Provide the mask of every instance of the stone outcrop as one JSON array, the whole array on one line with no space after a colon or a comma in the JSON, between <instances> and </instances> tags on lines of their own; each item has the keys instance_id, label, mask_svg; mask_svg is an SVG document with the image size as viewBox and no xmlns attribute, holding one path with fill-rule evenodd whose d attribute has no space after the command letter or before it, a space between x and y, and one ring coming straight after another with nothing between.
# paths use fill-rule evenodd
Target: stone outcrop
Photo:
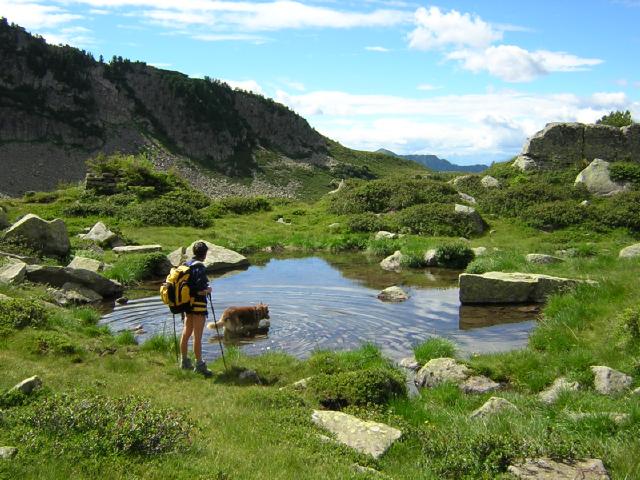
<instances>
[{"instance_id":1,"label":"stone outcrop","mask_svg":"<svg viewBox=\"0 0 640 480\"><path fill-rule=\"evenodd\" d=\"M49 291L53 298L56 304L63 306L74 305L78 305L97 302L103 300L103 296L81 284L70 282L66 282L60 289L50 288Z\"/></svg>"},{"instance_id":2,"label":"stone outcrop","mask_svg":"<svg viewBox=\"0 0 640 480\"><path fill-rule=\"evenodd\" d=\"M608 395L621 393L629 388L633 382L633 378L623 373L610 368L606 366L592 366L591 369L594 374L594 387L597 392L603 394Z\"/></svg>"},{"instance_id":3,"label":"stone outcrop","mask_svg":"<svg viewBox=\"0 0 640 480\"><path fill-rule=\"evenodd\" d=\"M489 416L507 411L517 412L518 410L516 406L507 400L503 398L499 397L492 397L480 407L470 414L470 418L473 419L484 418Z\"/></svg>"},{"instance_id":4,"label":"stone outcrop","mask_svg":"<svg viewBox=\"0 0 640 480\"><path fill-rule=\"evenodd\" d=\"M103 222L97 222L89 231L88 233L78 235L81 239L92 241L101 246L110 248L123 245L123 243L118 235L107 228Z\"/></svg>"},{"instance_id":5,"label":"stone outcrop","mask_svg":"<svg viewBox=\"0 0 640 480\"><path fill-rule=\"evenodd\" d=\"M485 224L482 218L478 212L472 207L458 204L455 204L454 208L456 213L463 215L470 220L474 230L473 233L477 234L481 234L484 230Z\"/></svg>"},{"instance_id":6,"label":"stone outcrop","mask_svg":"<svg viewBox=\"0 0 640 480\"><path fill-rule=\"evenodd\" d=\"M540 274L493 272L489 272L482 274L460 274L459 279L460 288L459 295L462 304L497 304L520 303L543 303L550 295L572 289L583 283L594 283L594 282L550 276Z\"/></svg>"},{"instance_id":7,"label":"stone outcrop","mask_svg":"<svg viewBox=\"0 0 640 480\"><path fill-rule=\"evenodd\" d=\"M569 382L565 377L560 377L554 381L554 382L550 387L539 393L539 399L544 403L548 404L552 404L556 402L559 397L563 392L572 391L576 391L580 388L578 382Z\"/></svg>"},{"instance_id":8,"label":"stone outcrop","mask_svg":"<svg viewBox=\"0 0 640 480\"><path fill-rule=\"evenodd\" d=\"M609 476L601 460L597 459L588 459L584 460L559 462L548 458L540 458L538 459L527 459L524 463L509 466L507 471L517 478L523 480L609 480Z\"/></svg>"},{"instance_id":9,"label":"stone outcrop","mask_svg":"<svg viewBox=\"0 0 640 480\"><path fill-rule=\"evenodd\" d=\"M559 168L580 165L584 158L590 162L598 157L607 161L640 161L640 124L635 124L621 128L604 125L599 125L575 123L550 123L542 130L530 137L524 145L521 153L514 163L515 167L525 170L537 168Z\"/></svg>"},{"instance_id":10,"label":"stone outcrop","mask_svg":"<svg viewBox=\"0 0 640 480\"><path fill-rule=\"evenodd\" d=\"M17 261L13 261L1 267L0 268L0 284L19 284L25 279L27 266L25 263Z\"/></svg>"},{"instance_id":11,"label":"stone outcrop","mask_svg":"<svg viewBox=\"0 0 640 480\"><path fill-rule=\"evenodd\" d=\"M312 420L315 424L332 432L336 437L337 441L354 449L361 453L370 455L374 458L380 458L392 444L402 436L402 432L385 424L371 421L364 421L351 415L336 411L314 410L312 416Z\"/></svg>"},{"instance_id":12,"label":"stone outcrop","mask_svg":"<svg viewBox=\"0 0 640 480\"><path fill-rule=\"evenodd\" d=\"M432 388L446 382L459 384L467 379L471 374L471 370L465 365L458 362L452 358L444 357L430 360L420 369L416 375L414 382L417 387L421 387Z\"/></svg>"},{"instance_id":13,"label":"stone outcrop","mask_svg":"<svg viewBox=\"0 0 640 480\"><path fill-rule=\"evenodd\" d=\"M401 264L403 256L400 250L397 250L391 255L382 260L380 263L381 268L388 271L397 271L401 269Z\"/></svg>"},{"instance_id":14,"label":"stone outcrop","mask_svg":"<svg viewBox=\"0 0 640 480\"><path fill-rule=\"evenodd\" d=\"M41 253L47 255L52 255L63 256L69 253L70 249L70 243L67 231L66 224L60 219L49 221L44 220L33 214L27 214L15 223L4 233L4 240L14 240L18 242L24 241L32 248Z\"/></svg>"},{"instance_id":15,"label":"stone outcrop","mask_svg":"<svg viewBox=\"0 0 640 480\"><path fill-rule=\"evenodd\" d=\"M400 302L408 300L409 296L404 290L399 287L395 286L391 286L381 291L376 297L382 301L389 302Z\"/></svg>"},{"instance_id":16,"label":"stone outcrop","mask_svg":"<svg viewBox=\"0 0 640 480\"><path fill-rule=\"evenodd\" d=\"M67 267L36 265L27 266L26 278L31 282L47 284L54 287L63 288L65 284L77 284L96 292L106 298L119 296L123 293L123 288L121 284L115 281L106 278L97 273L84 269L75 269Z\"/></svg>"},{"instance_id":17,"label":"stone outcrop","mask_svg":"<svg viewBox=\"0 0 640 480\"><path fill-rule=\"evenodd\" d=\"M247 267L249 263L246 257L236 252L203 240L198 240L208 245L208 251L204 262L207 272L212 272L222 270ZM168 255L167 257L172 266L178 266L193 257L193 245L197 242L193 242L189 247L177 249Z\"/></svg>"},{"instance_id":18,"label":"stone outcrop","mask_svg":"<svg viewBox=\"0 0 640 480\"><path fill-rule=\"evenodd\" d=\"M640 243L636 243L636 244L631 245L624 248L620 250L619 254L619 258L633 258L640 257Z\"/></svg>"},{"instance_id":19,"label":"stone outcrop","mask_svg":"<svg viewBox=\"0 0 640 480\"><path fill-rule=\"evenodd\" d=\"M574 184L576 185L583 184L589 192L597 196L606 197L620 193L629 189L630 187L628 183L618 182L613 181L610 177L609 169L610 163L601 159L596 158L584 169L577 175Z\"/></svg>"}]
</instances>

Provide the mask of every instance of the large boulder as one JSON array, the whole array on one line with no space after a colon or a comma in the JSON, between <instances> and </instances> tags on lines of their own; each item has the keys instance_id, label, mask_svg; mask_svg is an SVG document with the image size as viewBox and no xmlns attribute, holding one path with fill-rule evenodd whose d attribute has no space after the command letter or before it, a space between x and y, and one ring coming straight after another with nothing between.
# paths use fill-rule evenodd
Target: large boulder
<instances>
[{"instance_id":1,"label":"large boulder","mask_svg":"<svg viewBox=\"0 0 640 480\"><path fill-rule=\"evenodd\" d=\"M249 265L248 260L242 255L236 252L203 240L198 240L208 245L208 250L206 258L204 262L207 272L237 268L242 268ZM167 257L172 266L178 266L193 257L193 245L197 242L193 242L188 248L180 248L170 253Z\"/></svg>"},{"instance_id":2,"label":"large boulder","mask_svg":"<svg viewBox=\"0 0 640 480\"><path fill-rule=\"evenodd\" d=\"M314 410L312 416L312 421L317 425L328 430L334 434L337 441L350 447L361 453L367 454L377 459L382 456L389 447L398 439L402 436L402 431L382 423L370 421L364 421L346 413L336 411Z\"/></svg>"},{"instance_id":3,"label":"large boulder","mask_svg":"<svg viewBox=\"0 0 640 480\"><path fill-rule=\"evenodd\" d=\"M463 215L468 218L473 226L474 232L476 234L481 234L484 230L485 224L482 218L478 212L472 207L458 204L455 204L454 208L456 213Z\"/></svg>"},{"instance_id":4,"label":"large boulder","mask_svg":"<svg viewBox=\"0 0 640 480\"><path fill-rule=\"evenodd\" d=\"M7 264L1 267L0 268L0 284L18 284L22 282L25 278L27 265L25 263L18 261L12 261Z\"/></svg>"},{"instance_id":5,"label":"large boulder","mask_svg":"<svg viewBox=\"0 0 640 480\"><path fill-rule=\"evenodd\" d=\"M617 182L611 180L609 172L609 162L596 158L584 169L578 174L574 182L576 185L583 184L589 192L595 195L604 197L611 196L629 189L629 183Z\"/></svg>"},{"instance_id":6,"label":"large boulder","mask_svg":"<svg viewBox=\"0 0 640 480\"><path fill-rule=\"evenodd\" d=\"M70 248L70 243L65 223L60 219L49 221L44 220L33 214L27 214L13 225L5 232L4 239L19 242L24 241L30 247L43 254L48 254L60 256L68 255Z\"/></svg>"},{"instance_id":7,"label":"large boulder","mask_svg":"<svg viewBox=\"0 0 640 480\"><path fill-rule=\"evenodd\" d=\"M621 130L624 137L628 153L628 160L632 160L640 163L640 123L635 123L633 124L622 128Z\"/></svg>"},{"instance_id":8,"label":"large boulder","mask_svg":"<svg viewBox=\"0 0 640 480\"><path fill-rule=\"evenodd\" d=\"M67 267L36 265L27 266L26 278L31 282L47 284L54 287L61 288L68 283L81 285L105 297L111 297L120 296L123 292L123 288L121 284L115 281L106 278L95 272L84 269L76 269Z\"/></svg>"},{"instance_id":9,"label":"large boulder","mask_svg":"<svg viewBox=\"0 0 640 480\"><path fill-rule=\"evenodd\" d=\"M551 123L546 125L544 129L538 132L528 139L525 143L522 150L522 156L528 157L538 165L547 167L556 166L560 167L574 165L583 160L584 136L584 125L576 123Z\"/></svg>"},{"instance_id":10,"label":"large boulder","mask_svg":"<svg viewBox=\"0 0 640 480\"><path fill-rule=\"evenodd\" d=\"M602 158L610 161L627 160L627 147L624 135L621 128L607 125L597 124L586 124L584 127L584 144L583 157L589 160L597 158Z\"/></svg>"},{"instance_id":11,"label":"large boulder","mask_svg":"<svg viewBox=\"0 0 640 480\"><path fill-rule=\"evenodd\" d=\"M522 273L488 272L483 274L460 274L459 279L459 296L462 304L497 304L520 303L543 303L549 295L572 289L582 283L594 283L594 282L536 274Z\"/></svg>"},{"instance_id":12,"label":"large boulder","mask_svg":"<svg viewBox=\"0 0 640 480\"><path fill-rule=\"evenodd\" d=\"M94 242L103 247L114 247L122 245L124 243L117 234L109 230L103 222L97 222L90 230L88 233L79 235L80 238Z\"/></svg>"}]
</instances>

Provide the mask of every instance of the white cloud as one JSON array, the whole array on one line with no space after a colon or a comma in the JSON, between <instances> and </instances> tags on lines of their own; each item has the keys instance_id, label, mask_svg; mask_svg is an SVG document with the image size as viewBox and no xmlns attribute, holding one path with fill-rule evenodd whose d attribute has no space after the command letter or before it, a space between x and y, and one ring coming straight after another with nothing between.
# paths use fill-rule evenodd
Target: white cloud
<instances>
[{"instance_id":1,"label":"white cloud","mask_svg":"<svg viewBox=\"0 0 640 480\"><path fill-rule=\"evenodd\" d=\"M442 88L428 83L421 83L423 84L419 84L416 88L419 90L424 91L431 91L436 90Z\"/></svg>"},{"instance_id":2,"label":"white cloud","mask_svg":"<svg viewBox=\"0 0 640 480\"><path fill-rule=\"evenodd\" d=\"M9 22L13 22L28 29L40 29L56 27L84 17L80 15L71 13L57 6L51 5L44 5L34 1L10 0L0 0L0 11L1 15L7 18Z\"/></svg>"},{"instance_id":3,"label":"white cloud","mask_svg":"<svg viewBox=\"0 0 640 480\"><path fill-rule=\"evenodd\" d=\"M385 53L390 51L390 49L380 46L368 46L364 49L368 51L381 52Z\"/></svg>"},{"instance_id":4,"label":"white cloud","mask_svg":"<svg viewBox=\"0 0 640 480\"><path fill-rule=\"evenodd\" d=\"M147 61L148 65L161 69L164 69L172 66L172 64L171 63L161 62L148 62Z\"/></svg>"},{"instance_id":5,"label":"white cloud","mask_svg":"<svg viewBox=\"0 0 640 480\"><path fill-rule=\"evenodd\" d=\"M497 31L479 17L453 10L445 14L437 7L432 7L428 9L421 7L415 11L415 19L416 27L408 36L410 47L421 50L427 50L453 46L457 48L466 47L482 48L502 38L502 33Z\"/></svg>"},{"instance_id":6,"label":"white cloud","mask_svg":"<svg viewBox=\"0 0 640 480\"><path fill-rule=\"evenodd\" d=\"M264 95L264 91L257 81L253 80L246 80L240 81L223 79L222 81L228 84L231 88L244 90L247 91L262 95Z\"/></svg>"},{"instance_id":7,"label":"white cloud","mask_svg":"<svg viewBox=\"0 0 640 480\"><path fill-rule=\"evenodd\" d=\"M61 28L55 32L42 32L41 35L49 43L55 45L70 45L75 47L84 48L90 47L96 45L96 40L91 35L91 30L80 26L73 26Z\"/></svg>"}]
</instances>

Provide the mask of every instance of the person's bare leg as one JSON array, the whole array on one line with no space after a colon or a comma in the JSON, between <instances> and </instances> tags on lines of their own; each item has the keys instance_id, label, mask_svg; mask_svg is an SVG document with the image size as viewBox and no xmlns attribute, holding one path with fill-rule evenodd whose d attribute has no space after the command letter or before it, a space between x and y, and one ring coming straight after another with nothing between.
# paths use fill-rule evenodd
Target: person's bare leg
<instances>
[{"instance_id":1,"label":"person's bare leg","mask_svg":"<svg viewBox=\"0 0 640 480\"><path fill-rule=\"evenodd\" d=\"M193 314L191 317L192 319L192 329L194 337L193 345L194 353L197 362L200 362L202 359L202 347L201 345L205 320L206 319L204 315Z\"/></svg>"},{"instance_id":2,"label":"person's bare leg","mask_svg":"<svg viewBox=\"0 0 640 480\"><path fill-rule=\"evenodd\" d=\"M189 339L193 332L193 321L191 315L187 314L185 319L184 324L183 330L180 343L180 351L183 358L186 358L188 355L188 343ZM195 343L195 338L193 342ZM195 350L195 344L194 348Z\"/></svg>"}]
</instances>

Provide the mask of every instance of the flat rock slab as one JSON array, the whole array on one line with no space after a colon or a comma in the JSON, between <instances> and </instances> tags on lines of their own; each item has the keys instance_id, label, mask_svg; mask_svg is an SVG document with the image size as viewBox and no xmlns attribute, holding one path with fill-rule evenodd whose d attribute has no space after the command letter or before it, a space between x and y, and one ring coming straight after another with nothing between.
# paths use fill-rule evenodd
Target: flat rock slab
<instances>
[{"instance_id":1,"label":"flat rock slab","mask_svg":"<svg viewBox=\"0 0 640 480\"><path fill-rule=\"evenodd\" d=\"M619 258L633 258L640 257L640 243L636 243L636 244L631 245L624 248L620 250L619 254Z\"/></svg>"},{"instance_id":2,"label":"flat rock slab","mask_svg":"<svg viewBox=\"0 0 640 480\"><path fill-rule=\"evenodd\" d=\"M489 272L482 274L472 274L464 273L459 276L459 282L460 286L459 295L462 304L476 304L543 303L550 295L572 289L583 283L595 284L595 282L549 276L540 274L495 272Z\"/></svg>"},{"instance_id":3,"label":"flat rock slab","mask_svg":"<svg viewBox=\"0 0 640 480\"><path fill-rule=\"evenodd\" d=\"M459 363L453 358L444 357L430 360L419 370L414 381L417 387L423 387L432 388L443 383L448 382L459 384L465 380L471 375L471 371L466 365Z\"/></svg>"},{"instance_id":4,"label":"flat rock slab","mask_svg":"<svg viewBox=\"0 0 640 480\"><path fill-rule=\"evenodd\" d=\"M578 382L569 382L565 377L561 377L556 379L552 385L547 389L539 393L539 399L543 402L547 404L552 404L556 402L562 392L569 391L576 391L580 388Z\"/></svg>"},{"instance_id":5,"label":"flat rock slab","mask_svg":"<svg viewBox=\"0 0 640 480\"><path fill-rule=\"evenodd\" d=\"M391 445L402 436L402 431L382 423L361 420L351 415L336 411L326 411L314 410L312 417L312 421L317 425L328 430L334 434L339 442L348 446L362 453L370 455L376 459L382 456Z\"/></svg>"},{"instance_id":6,"label":"flat rock slab","mask_svg":"<svg viewBox=\"0 0 640 480\"><path fill-rule=\"evenodd\" d=\"M564 259L552 255L532 253L526 255L525 259L528 263L539 264L551 264L564 262Z\"/></svg>"},{"instance_id":7,"label":"flat rock slab","mask_svg":"<svg viewBox=\"0 0 640 480\"><path fill-rule=\"evenodd\" d=\"M123 288L120 283L106 278L95 272L83 269L77 269L66 267L38 265L28 265L26 274L27 280L37 283L47 284L54 287L61 288L68 283L73 283L81 285L96 292L104 297L122 296Z\"/></svg>"},{"instance_id":8,"label":"flat rock slab","mask_svg":"<svg viewBox=\"0 0 640 480\"><path fill-rule=\"evenodd\" d=\"M19 450L15 447L7 446L3 446L1 447L0 448L0 459L6 459L4 460L10 459L16 456Z\"/></svg>"},{"instance_id":9,"label":"flat rock slab","mask_svg":"<svg viewBox=\"0 0 640 480\"><path fill-rule=\"evenodd\" d=\"M391 286L381 291L376 297L382 301L389 302L400 302L408 300L409 296L406 292L399 287L395 286Z\"/></svg>"},{"instance_id":10,"label":"flat rock slab","mask_svg":"<svg viewBox=\"0 0 640 480\"><path fill-rule=\"evenodd\" d=\"M519 479L530 480L609 480L609 476L601 460L597 459L589 459L572 462L558 462L545 457L538 459L528 459L524 464L508 466L508 471Z\"/></svg>"},{"instance_id":11,"label":"flat rock slab","mask_svg":"<svg viewBox=\"0 0 640 480\"><path fill-rule=\"evenodd\" d=\"M31 392L42 385L42 380L36 375L23 380L10 389L9 392L19 391L26 395L30 394Z\"/></svg>"},{"instance_id":12,"label":"flat rock slab","mask_svg":"<svg viewBox=\"0 0 640 480\"><path fill-rule=\"evenodd\" d=\"M507 400L503 398L499 397L492 397L480 407L470 414L471 419L483 418L499 413L507 411L512 411L517 412L518 410L516 406Z\"/></svg>"},{"instance_id":13,"label":"flat rock slab","mask_svg":"<svg viewBox=\"0 0 640 480\"><path fill-rule=\"evenodd\" d=\"M608 395L620 393L628 389L631 385L633 381L632 377L620 372L605 366L592 366L591 369L594 374L594 388L599 393Z\"/></svg>"},{"instance_id":14,"label":"flat rock slab","mask_svg":"<svg viewBox=\"0 0 640 480\"><path fill-rule=\"evenodd\" d=\"M104 269L104 263L98 260L93 259L79 256L75 256L71 262L66 267L77 269L83 269L91 271L96 273Z\"/></svg>"},{"instance_id":15,"label":"flat rock slab","mask_svg":"<svg viewBox=\"0 0 640 480\"><path fill-rule=\"evenodd\" d=\"M25 263L18 261L12 261L5 266L0 267L0 283L9 284L19 284L25 279L26 273L26 269L27 265Z\"/></svg>"},{"instance_id":16,"label":"flat rock slab","mask_svg":"<svg viewBox=\"0 0 640 480\"><path fill-rule=\"evenodd\" d=\"M111 250L117 254L136 254L151 253L158 252L162 250L162 246L157 244L151 245L127 246L121 246L115 247Z\"/></svg>"},{"instance_id":17,"label":"flat rock slab","mask_svg":"<svg viewBox=\"0 0 640 480\"><path fill-rule=\"evenodd\" d=\"M207 255L203 263L204 263L207 272L211 272L236 268L242 268L248 266L249 262L246 257L236 252L203 240L197 240L205 243L208 247ZM193 242L188 248L181 248L174 251L167 257L173 266L178 266L193 257L193 245L197 242Z\"/></svg>"},{"instance_id":18,"label":"flat rock slab","mask_svg":"<svg viewBox=\"0 0 640 480\"><path fill-rule=\"evenodd\" d=\"M500 384L484 376L473 376L468 378L463 382L459 384L459 388L465 393L470 394L482 394L494 391L500 389Z\"/></svg>"}]
</instances>

